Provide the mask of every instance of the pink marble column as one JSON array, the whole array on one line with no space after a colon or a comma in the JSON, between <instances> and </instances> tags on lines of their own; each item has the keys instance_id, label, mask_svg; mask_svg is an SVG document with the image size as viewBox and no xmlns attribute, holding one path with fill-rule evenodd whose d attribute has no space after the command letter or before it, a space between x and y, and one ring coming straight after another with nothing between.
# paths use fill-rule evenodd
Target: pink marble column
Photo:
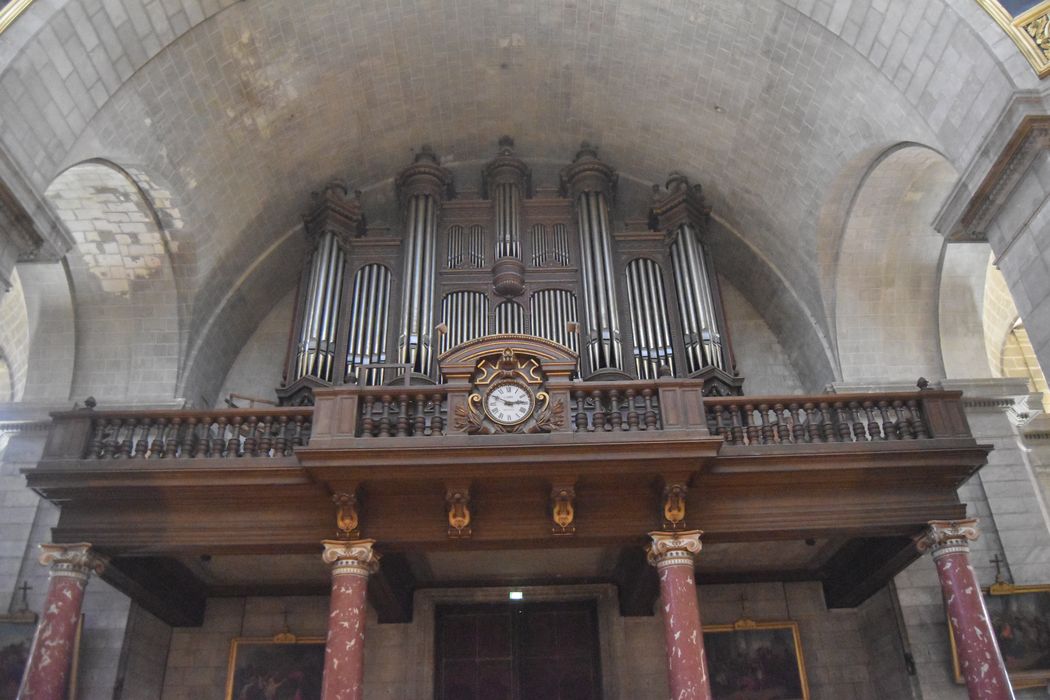
<instances>
[{"instance_id":1,"label":"pink marble column","mask_svg":"<svg viewBox=\"0 0 1050 700\"><path fill-rule=\"evenodd\" d=\"M694 557L701 551L700 530L676 532L651 532L652 543L648 548L648 562L657 567L660 584L662 613L665 630L666 650L669 660L668 674L672 700L711 700L712 696L708 677L694 573Z\"/></svg>"},{"instance_id":2,"label":"pink marble column","mask_svg":"<svg viewBox=\"0 0 1050 700\"><path fill-rule=\"evenodd\" d=\"M919 543L920 550L929 549L934 559L958 653L960 667L971 700L1013 700L1014 695L974 571L969 562L969 541L978 538L977 519L955 521L931 521L927 533Z\"/></svg>"},{"instance_id":3,"label":"pink marble column","mask_svg":"<svg viewBox=\"0 0 1050 700\"><path fill-rule=\"evenodd\" d=\"M17 696L18 700L64 700L68 688L76 635L86 583L91 572L101 573L105 560L91 553L89 543L79 543L70 545L48 544L41 545L40 563L50 567L48 591L41 618L34 637L26 670Z\"/></svg>"},{"instance_id":4,"label":"pink marble column","mask_svg":"<svg viewBox=\"0 0 1050 700\"><path fill-rule=\"evenodd\" d=\"M332 586L329 622L326 644L322 700L361 700L363 696L364 652L364 633L366 610L366 596L368 577L377 570L379 557L372 550L374 539L352 541L336 540L324 540L324 561L332 565Z\"/></svg>"}]
</instances>

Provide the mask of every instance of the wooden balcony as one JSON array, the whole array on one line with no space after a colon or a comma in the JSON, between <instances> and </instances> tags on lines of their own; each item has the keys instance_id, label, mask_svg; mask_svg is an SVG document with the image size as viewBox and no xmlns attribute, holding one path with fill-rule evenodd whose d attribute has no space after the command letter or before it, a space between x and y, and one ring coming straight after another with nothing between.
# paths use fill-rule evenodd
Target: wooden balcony
<instances>
[{"instance_id":1,"label":"wooden balcony","mask_svg":"<svg viewBox=\"0 0 1050 700\"><path fill-rule=\"evenodd\" d=\"M788 568L775 563L736 571L732 564L698 575L701 581L822 579L830 606L855 606L916 557L913 540L928 520L960 518L966 511L955 490L986 461L988 447L977 444L970 433L958 392L924 390L906 393L763 397L702 397L698 380L664 379L648 382L548 382L547 391L565 406L565 420L549 432L470 435L457 425L457 412L470 390L466 384L319 389L314 407L176 411L75 411L56 413L41 463L24 473L31 487L63 508L54 541L88 541L115 560L108 579L169 621L192 625L206 596L217 594L177 562L198 555L317 553L320 540L335 536L333 493L357 495L362 535L376 539L390 571L405 579L403 558L417 552L613 547L622 552L615 572L625 613L645 612L654 594L641 554L646 532L665 527L668 492L686 493L684 525L704 529L704 543L742 550L752 543L826 542L830 554L810 564ZM388 620L405 619L405 584L379 578ZM471 515L469 534L450 530L447 499L452 492L465 495ZM556 526L552 511L558 490L571 492L575 516L570 530ZM171 609L173 587L183 602Z\"/></svg>"}]
</instances>

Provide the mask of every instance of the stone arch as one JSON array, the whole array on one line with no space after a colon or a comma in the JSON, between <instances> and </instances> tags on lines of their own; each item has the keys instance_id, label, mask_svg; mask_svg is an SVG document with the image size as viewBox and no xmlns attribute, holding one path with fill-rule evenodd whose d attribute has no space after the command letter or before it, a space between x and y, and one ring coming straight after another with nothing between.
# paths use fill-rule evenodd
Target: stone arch
<instances>
[{"instance_id":1,"label":"stone arch","mask_svg":"<svg viewBox=\"0 0 1050 700\"><path fill-rule=\"evenodd\" d=\"M933 218L958 176L954 167L939 152L919 144L905 143L889 148L875 159L861 182L850 206L835 265L835 321L839 361L844 382L893 381L917 377L942 378L946 374L938 334L939 324L940 272L945 246L944 238L932 227Z\"/></svg>"},{"instance_id":2,"label":"stone arch","mask_svg":"<svg viewBox=\"0 0 1050 700\"><path fill-rule=\"evenodd\" d=\"M29 324L25 294L17 268L12 274L11 287L6 293L0 293L0 403L19 400L24 392L29 361Z\"/></svg>"},{"instance_id":3,"label":"stone arch","mask_svg":"<svg viewBox=\"0 0 1050 700\"><path fill-rule=\"evenodd\" d=\"M133 397L140 401L159 402L173 399L181 349L179 301L171 255L172 249L162 221L172 221L170 198L162 199L164 214L159 213L153 204L159 197L150 195L139 182L153 185L142 171L137 181L128 170L103 159L90 159L68 168L53 180L44 194L75 242L66 258L77 322L75 370L71 393L75 396L93 394L101 401L121 402Z\"/></svg>"}]
</instances>

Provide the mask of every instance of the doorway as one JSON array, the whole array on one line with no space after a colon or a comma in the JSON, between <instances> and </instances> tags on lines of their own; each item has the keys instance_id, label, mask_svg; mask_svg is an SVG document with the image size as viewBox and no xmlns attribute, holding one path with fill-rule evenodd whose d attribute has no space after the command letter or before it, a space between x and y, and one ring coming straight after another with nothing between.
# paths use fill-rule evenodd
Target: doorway
<instances>
[{"instance_id":1,"label":"doorway","mask_svg":"<svg viewBox=\"0 0 1050 700\"><path fill-rule=\"evenodd\" d=\"M435 631L435 700L602 700L597 614L594 600L558 603L455 605L437 607Z\"/></svg>"}]
</instances>

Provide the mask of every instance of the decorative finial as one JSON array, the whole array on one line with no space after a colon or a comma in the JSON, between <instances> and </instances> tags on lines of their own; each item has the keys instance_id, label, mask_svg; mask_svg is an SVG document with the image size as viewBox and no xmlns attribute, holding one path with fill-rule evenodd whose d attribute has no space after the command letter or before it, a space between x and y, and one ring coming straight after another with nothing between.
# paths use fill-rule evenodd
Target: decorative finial
<instances>
[{"instance_id":1,"label":"decorative finial","mask_svg":"<svg viewBox=\"0 0 1050 700\"><path fill-rule=\"evenodd\" d=\"M87 409L92 410L97 406L97 400L92 396L90 396L85 399L84 404Z\"/></svg>"},{"instance_id":2,"label":"decorative finial","mask_svg":"<svg viewBox=\"0 0 1050 700\"><path fill-rule=\"evenodd\" d=\"M513 138L508 135L505 135L500 138L498 143L500 155L511 155L513 152L515 143Z\"/></svg>"},{"instance_id":3,"label":"decorative finial","mask_svg":"<svg viewBox=\"0 0 1050 700\"><path fill-rule=\"evenodd\" d=\"M929 389L929 381L924 377L920 377L917 381L916 385L920 391Z\"/></svg>"}]
</instances>

